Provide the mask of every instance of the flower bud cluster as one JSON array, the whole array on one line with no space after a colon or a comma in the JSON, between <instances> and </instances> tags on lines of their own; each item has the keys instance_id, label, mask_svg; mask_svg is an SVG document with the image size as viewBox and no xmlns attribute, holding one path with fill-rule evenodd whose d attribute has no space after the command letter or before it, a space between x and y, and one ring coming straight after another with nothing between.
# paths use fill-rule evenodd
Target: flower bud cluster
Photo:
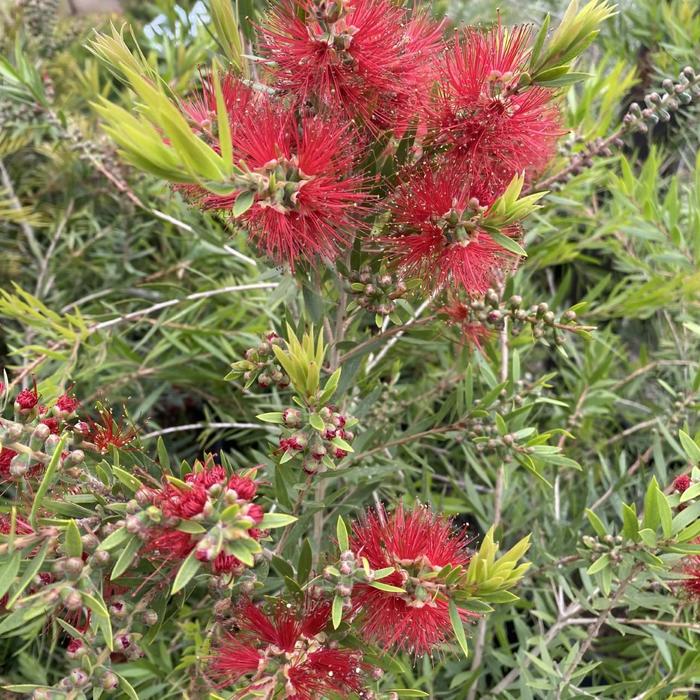
<instances>
[{"instance_id":1,"label":"flower bud cluster","mask_svg":"<svg viewBox=\"0 0 700 700\"><path fill-rule=\"evenodd\" d=\"M314 412L294 407L285 409L281 414L281 423L284 427L280 438L277 452L281 457L281 464L293 459L300 461L305 472L311 474L337 467L337 463L345 457L352 449L351 444L355 436L351 428L359 422L355 418L340 411L334 406L325 406Z\"/></svg>"},{"instance_id":2,"label":"flower bud cluster","mask_svg":"<svg viewBox=\"0 0 700 700\"><path fill-rule=\"evenodd\" d=\"M64 437L64 448L60 456L59 466L66 470L77 468L84 460L85 456L82 450L72 448L73 441L71 431L77 415L78 401L68 394L61 395L51 407L41 404L38 391L34 388L21 390L14 398L12 403L14 415L12 420L0 417L0 482L39 478L60 442Z\"/></svg>"},{"instance_id":3,"label":"flower bud cluster","mask_svg":"<svg viewBox=\"0 0 700 700\"><path fill-rule=\"evenodd\" d=\"M494 289L489 289L483 298L475 298L463 301L455 299L440 310L456 323L466 330L478 325L483 329L482 335L487 337L490 332L502 330L508 321L509 331L514 336L520 335L526 327L530 327L534 339L551 339L556 345L564 342L563 332L584 333L588 329L577 323L576 311L568 310L560 314L555 314L545 301L528 307L523 305L523 299L517 294L504 301ZM474 330L468 332L473 335Z\"/></svg>"},{"instance_id":4,"label":"flower bud cluster","mask_svg":"<svg viewBox=\"0 0 700 700\"><path fill-rule=\"evenodd\" d=\"M391 315L396 310L396 300L404 296L407 289L403 280L395 274L386 273L374 273L369 266L364 266L357 272L352 272L350 279L351 283L350 287L355 296L355 303L363 309L380 317Z\"/></svg>"},{"instance_id":5,"label":"flower bud cluster","mask_svg":"<svg viewBox=\"0 0 700 700\"><path fill-rule=\"evenodd\" d=\"M233 363L231 372L227 375L226 380L244 379L246 389L255 384L263 390L275 386L281 390L289 387L290 379L278 363L272 349L273 345L282 346L284 341L273 331L269 331L261 338L261 342L255 347L248 348L245 352L243 360Z\"/></svg>"},{"instance_id":6,"label":"flower bud cluster","mask_svg":"<svg viewBox=\"0 0 700 700\"><path fill-rule=\"evenodd\" d=\"M194 551L198 560L208 565L214 574L239 573L247 566L252 566L261 549L258 540L265 533L259 528L265 514L262 506L254 502L258 488L254 471L229 476L223 467L215 464L204 466L196 463L194 471L185 476L184 481L173 479L160 489L140 488L126 506L126 517L117 522L117 527L143 540L142 556L154 562L177 564Z\"/></svg>"},{"instance_id":7,"label":"flower bud cluster","mask_svg":"<svg viewBox=\"0 0 700 700\"><path fill-rule=\"evenodd\" d=\"M671 79L665 79L662 84L664 93L652 92L644 96L644 108L635 102L631 104L623 122L626 129L643 133L647 133L650 128L661 122L670 122L672 114L687 105L700 96L700 76L692 67L688 66L681 71L678 81L674 83Z\"/></svg>"}]
</instances>

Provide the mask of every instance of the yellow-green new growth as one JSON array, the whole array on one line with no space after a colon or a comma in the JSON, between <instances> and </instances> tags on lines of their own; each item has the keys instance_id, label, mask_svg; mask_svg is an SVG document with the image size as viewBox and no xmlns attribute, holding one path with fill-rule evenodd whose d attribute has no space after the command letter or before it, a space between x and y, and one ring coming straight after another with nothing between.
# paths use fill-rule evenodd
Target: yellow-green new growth
<instances>
[{"instance_id":1,"label":"yellow-green new growth","mask_svg":"<svg viewBox=\"0 0 700 700\"><path fill-rule=\"evenodd\" d=\"M531 54L527 82L554 87L568 85L582 78L582 74L571 73L571 64L592 43L599 32L601 23L615 14L617 8L606 0L591 0L581 8L579 0L571 0L561 22L547 42L546 37L551 19L547 16L536 38Z\"/></svg>"},{"instance_id":2,"label":"yellow-green new growth","mask_svg":"<svg viewBox=\"0 0 700 700\"><path fill-rule=\"evenodd\" d=\"M518 565L518 561L526 554L530 545L530 535L526 536L498 559L497 555L499 551L499 544L494 541L494 530L492 526L486 534L477 553L471 557L466 576L466 587L471 596L487 602L509 602L518 599L515 595L509 592L522 578L530 566L530 562Z\"/></svg>"},{"instance_id":3,"label":"yellow-green new growth","mask_svg":"<svg viewBox=\"0 0 700 700\"><path fill-rule=\"evenodd\" d=\"M320 391L320 374L326 351L326 346L323 340L323 333L320 332L317 339L314 338L314 329L305 332L300 341L289 325L287 326L286 350L275 345L271 346L277 359L289 377L294 388L297 392L310 407L322 406L329 400L335 391L340 377L341 369L337 369L326 382L323 391Z\"/></svg>"}]
</instances>

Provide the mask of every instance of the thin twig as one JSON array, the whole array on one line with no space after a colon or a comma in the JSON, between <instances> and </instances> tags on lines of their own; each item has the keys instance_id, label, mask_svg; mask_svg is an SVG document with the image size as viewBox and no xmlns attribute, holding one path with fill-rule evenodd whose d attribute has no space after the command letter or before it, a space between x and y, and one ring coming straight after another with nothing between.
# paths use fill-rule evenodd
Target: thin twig
<instances>
[{"instance_id":1,"label":"thin twig","mask_svg":"<svg viewBox=\"0 0 700 700\"><path fill-rule=\"evenodd\" d=\"M139 436L141 440L148 439L174 433L195 430L224 429L265 429L264 425L254 423L220 422L199 422L190 424L175 426L157 430Z\"/></svg>"}]
</instances>

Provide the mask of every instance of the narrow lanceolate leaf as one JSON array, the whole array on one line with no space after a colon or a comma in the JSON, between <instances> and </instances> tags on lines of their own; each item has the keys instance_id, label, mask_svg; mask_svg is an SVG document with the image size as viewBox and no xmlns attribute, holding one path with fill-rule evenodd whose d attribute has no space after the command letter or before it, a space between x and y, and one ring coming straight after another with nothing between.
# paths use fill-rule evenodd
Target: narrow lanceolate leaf
<instances>
[{"instance_id":1,"label":"narrow lanceolate leaf","mask_svg":"<svg viewBox=\"0 0 700 700\"><path fill-rule=\"evenodd\" d=\"M450 600L449 605L449 613L450 619L455 636L456 639L465 656L468 657L469 653L463 622L460 615L459 610L454 600Z\"/></svg>"},{"instance_id":2,"label":"narrow lanceolate leaf","mask_svg":"<svg viewBox=\"0 0 700 700\"><path fill-rule=\"evenodd\" d=\"M187 585L195 575L201 566L201 562L195 556L196 550L193 550L183 562L179 569L172 586L171 593L174 595Z\"/></svg>"},{"instance_id":3,"label":"narrow lanceolate leaf","mask_svg":"<svg viewBox=\"0 0 700 700\"><path fill-rule=\"evenodd\" d=\"M46 468L41 482L36 492L32 505L29 518L29 522L34 530L38 530L38 515L44 499L55 477L67 437L64 435L59 441Z\"/></svg>"},{"instance_id":4,"label":"narrow lanceolate leaf","mask_svg":"<svg viewBox=\"0 0 700 700\"><path fill-rule=\"evenodd\" d=\"M681 430L679 433L679 438L683 448L692 463L700 463L700 446L685 432Z\"/></svg>"},{"instance_id":5,"label":"narrow lanceolate leaf","mask_svg":"<svg viewBox=\"0 0 700 700\"><path fill-rule=\"evenodd\" d=\"M297 521L297 517L292 515L280 513L265 513L262 520L258 526L261 529L271 529L284 527Z\"/></svg>"},{"instance_id":6,"label":"narrow lanceolate leaf","mask_svg":"<svg viewBox=\"0 0 700 700\"><path fill-rule=\"evenodd\" d=\"M338 516L336 527L336 535L338 542L339 547L341 552L346 552L349 548L349 538L347 528L343 519L342 516Z\"/></svg>"},{"instance_id":7,"label":"narrow lanceolate leaf","mask_svg":"<svg viewBox=\"0 0 700 700\"><path fill-rule=\"evenodd\" d=\"M113 568L110 579L114 580L126 572L131 564L142 545L141 539L136 535L132 535L131 538L122 550Z\"/></svg>"},{"instance_id":8,"label":"narrow lanceolate leaf","mask_svg":"<svg viewBox=\"0 0 700 700\"><path fill-rule=\"evenodd\" d=\"M8 591L19 571L21 560L21 551L16 551L11 555L0 559L0 599Z\"/></svg>"},{"instance_id":9,"label":"narrow lanceolate leaf","mask_svg":"<svg viewBox=\"0 0 700 700\"><path fill-rule=\"evenodd\" d=\"M383 583L378 581L375 581L369 584L372 587L379 590L390 593L396 593L401 594L406 593L405 589L388 584Z\"/></svg>"},{"instance_id":10,"label":"narrow lanceolate leaf","mask_svg":"<svg viewBox=\"0 0 700 700\"><path fill-rule=\"evenodd\" d=\"M336 594L334 597L332 605L332 620L333 628L336 629L339 627L342 621L343 607L343 598Z\"/></svg>"},{"instance_id":11,"label":"narrow lanceolate leaf","mask_svg":"<svg viewBox=\"0 0 700 700\"><path fill-rule=\"evenodd\" d=\"M82 591L81 596L85 605L92 611L95 621L103 636L105 644L111 652L114 649L113 642L113 633L109 613L104 602L97 594L93 595L83 592Z\"/></svg>"},{"instance_id":12,"label":"narrow lanceolate leaf","mask_svg":"<svg viewBox=\"0 0 700 700\"><path fill-rule=\"evenodd\" d=\"M83 549L80 532L76 523L72 518L69 522L66 528L64 546L65 552L68 557L81 557Z\"/></svg>"},{"instance_id":13,"label":"narrow lanceolate leaf","mask_svg":"<svg viewBox=\"0 0 700 700\"><path fill-rule=\"evenodd\" d=\"M487 232L496 243L507 250L515 254L523 257L527 257L527 253L525 250L517 241L510 237L505 235L496 229L492 229L488 228Z\"/></svg>"},{"instance_id":14,"label":"narrow lanceolate leaf","mask_svg":"<svg viewBox=\"0 0 700 700\"><path fill-rule=\"evenodd\" d=\"M254 194L250 191L244 191L239 194L234 203L232 210L232 215L236 218L242 215L250 209L254 202Z\"/></svg>"},{"instance_id":15,"label":"narrow lanceolate leaf","mask_svg":"<svg viewBox=\"0 0 700 700\"><path fill-rule=\"evenodd\" d=\"M24 591L34 579L36 575L40 570L46 558L49 548L52 544L50 540L46 540L37 554L32 559L14 588L14 592L6 604L6 609L11 609L16 601L18 600Z\"/></svg>"},{"instance_id":16,"label":"narrow lanceolate leaf","mask_svg":"<svg viewBox=\"0 0 700 700\"><path fill-rule=\"evenodd\" d=\"M606 568L609 564L610 560L609 554L605 553L600 557L588 568L587 572L589 575L593 575L601 571Z\"/></svg>"}]
</instances>

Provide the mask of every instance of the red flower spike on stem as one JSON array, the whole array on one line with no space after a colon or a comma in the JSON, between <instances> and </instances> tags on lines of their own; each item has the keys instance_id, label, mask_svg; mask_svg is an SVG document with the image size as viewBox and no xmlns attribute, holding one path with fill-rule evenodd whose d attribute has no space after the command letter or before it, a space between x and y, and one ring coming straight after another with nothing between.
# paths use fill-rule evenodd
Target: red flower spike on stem
<instances>
[{"instance_id":1,"label":"red flower spike on stem","mask_svg":"<svg viewBox=\"0 0 700 700\"><path fill-rule=\"evenodd\" d=\"M261 53L273 63L273 78L281 90L293 96L299 105L312 104L317 111L343 115L346 121L359 116L371 130L391 128L394 123L405 119L419 95L425 94L433 75L435 57L440 50L441 28L422 14L412 19L407 11L388 0L349 0L327 3L304 0L284 0L270 15L265 26L261 27Z\"/></svg>"},{"instance_id":2,"label":"red flower spike on stem","mask_svg":"<svg viewBox=\"0 0 700 700\"><path fill-rule=\"evenodd\" d=\"M93 445L97 451L103 453L108 451L111 446L122 448L126 446L136 438L136 430L132 427L127 428L122 421L115 419L111 411L104 409L98 410L99 420L89 418L77 424L76 429L85 441Z\"/></svg>"},{"instance_id":3,"label":"red flower spike on stem","mask_svg":"<svg viewBox=\"0 0 700 700\"><path fill-rule=\"evenodd\" d=\"M234 635L229 634L213 651L210 669L221 688L236 684L246 676L252 676L247 690L265 690L273 694L276 688L282 690L282 696L302 700L312 700L330 695L345 698L362 690L365 667L358 651L329 647L323 633L328 624L330 616L330 604L326 601L307 601L300 607L280 602L267 614L250 602L242 604L234 618L239 631Z\"/></svg>"},{"instance_id":4,"label":"red flower spike on stem","mask_svg":"<svg viewBox=\"0 0 700 700\"><path fill-rule=\"evenodd\" d=\"M435 289L453 283L472 296L481 296L501 277L514 269L519 257L496 243L480 224L484 212L493 201L481 182L473 178L461 168L448 167L443 163L437 163L434 170L424 167L408 175L394 193L391 208L393 215L394 235L384 239L389 254L404 271L423 280ZM504 235L517 239L521 232L519 226L513 224L502 231Z\"/></svg>"},{"instance_id":5,"label":"red flower spike on stem","mask_svg":"<svg viewBox=\"0 0 700 700\"><path fill-rule=\"evenodd\" d=\"M674 479L673 483L673 487L675 491L679 493L683 493L690 487L692 482L690 476L686 474L681 474Z\"/></svg>"},{"instance_id":6,"label":"red flower spike on stem","mask_svg":"<svg viewBox=\"0 0 700 700\"><path fill-rule=\"evenodd\" d=\"M363 177L350 173L357 158L355 138L348 125L333 117L301 116L264 96L258 96L239 117L232 135L235 162L244 161L246 170L234 194L219 196L195 187L183 188L202 208L225 212L233 209L238 198L253 193L254 201L239 219L245 226L254 245L277 264L288 264L293 270L301 259L312 263L319 257L334 261L342 247L362 224L361 220L367 195L363 191Z\"/></svg>"},{"instance_id":7,"label":"red flower spike on stem","mask_svg":"<svg viewBox=\"0 0 700 700\"><path fill-rule=\"evenodd\" d=\"M368 511L363 519L353 523L349 547L357 558L366 557L373 570L394 566L395 572L382 579L382 583L405 589L406 594L383 591L363 583L354 585L352 593L353 611L360 616L361 631L366 640L387 649L391 648L421 654L429 652L452 635L448 601L430 579L424 581L420 575L440 570L447 565L466 566L469 561L466 533L455 530L450 520L422 506L417 506L409 512L400 505L390 516L382 509ZM460 616L465 620L476 617L474 613L460 609Z\"/></svg>"},{"instance_id":8,"label":"red flower spike on stem","mask_svg":"<svg viewBox=\"0 0 700 700\"><path fill-rule=\"evenodd\" d=\"M520 80L527 66L531 29L526 26L507 28L500 25L486 32L471 27L458 36L451 51L447 54L439 92L428 119L435 144L447 148L454 156L467 160L474 175L478 177L493 196L499 195L516 173L539 171L553 157L557 139L562 133L558 109L552 104L556 95L555 91L539 87L520 87Z\"/></svg>"}]
</instances>

